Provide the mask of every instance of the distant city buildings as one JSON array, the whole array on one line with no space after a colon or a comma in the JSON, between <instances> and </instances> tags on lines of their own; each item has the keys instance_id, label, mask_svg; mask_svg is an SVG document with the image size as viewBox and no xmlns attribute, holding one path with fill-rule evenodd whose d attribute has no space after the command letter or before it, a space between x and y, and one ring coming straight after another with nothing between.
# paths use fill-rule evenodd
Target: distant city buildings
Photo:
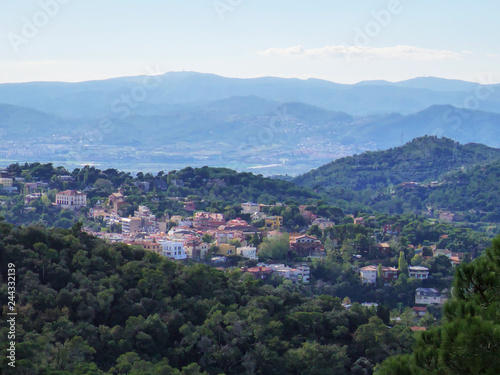
<instances>
[{"instance_id":1,"label":"distant city buildings","mask_svg":"<svg viewBox=\"0 0 500 375\"><path fill-rule=\"evenodd\" d=\"M128 244L133 245L140 246L145 250L151 251L156 253L159 255L163 255L163 248L161 244L156 242L148 241L133 241L135 242L131 242Z\"/></svg>"},{"instance_id":2,"label":"distant city buildings","mask_svg":"<svg viewBox=\"0 0 500 375\"><path fill-rule=\"evenodd\" d=\"M363 284L375 284L377 279L378 266L371 265L367 266L360 269L360 274L361 280Z\"/></svg>"},{"instance_id":3,"label":"distant city buildings","mask_svg":"<svg viewBox=\"0 0 500 375\"><path fill-rule=\"evenodd\" d=\"M27 206L28 205L32 202L37 200L41 198L42 194L43 193L32 193L27 195L26 195L24 200L24 204Z\"/></svg>"},{"instance_id":4,"label":"distant city buildings","mask_svg":"<svg viewBox=\"0 0 500 375\"><path fill-rule=\"evenodd\" d=\"M201 230L216 229L225 223L224 215L223 214L204 212L198 212L194 214L193 223L193 228Z\"/></svg>"},{"instance_id":5,"label":"distant city buildings","mask_svg":"<svg viewBox=\"0 0 500 375\"><path fill-rule=\"evenodd\" d=\"M272 273L296 283L301 282L305 284L309 283L310 279L310 268L307 266L302 266L290 267L283 264L275 264L271 265L266 266L274 272Z\"/></svg>"},{"instance_id":6,"label":"distant city buildings","mask_svg":"<svg viewBox=\"0 0 500 375\"><path fill-rule=\"evenodd\" d=\"M146 181L138 181L134 182L134 185L143 191L148 192L150 189L150 183Z\"/></svg>"},{"instance_id":7,"label":"distant city buildings","mask_svg":"<svg viewBox=\"0 0 500 375\"><path fill-rule=\"evenodd\" d=\"M249 259L258 259L257 254L257 248L253 247L240 247L236 248L236 254Z\"/></svg>"}]
</instances>

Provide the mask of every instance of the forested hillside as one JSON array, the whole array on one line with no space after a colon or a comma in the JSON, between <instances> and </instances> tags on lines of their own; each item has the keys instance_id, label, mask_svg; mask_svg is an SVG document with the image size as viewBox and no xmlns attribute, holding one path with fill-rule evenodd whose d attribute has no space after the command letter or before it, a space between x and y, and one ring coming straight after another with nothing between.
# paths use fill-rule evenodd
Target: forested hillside
<instances>
[{"instance_id":1,"label":"forested hillside","mask_svg":"<svg viewBox=\"0 0 500 375\"><path fill-rule=\"evenodd\" d=\"M388 312L365 308L355 303L348 311L343 307L339 298L323 295L313 298L302 288L285 281L274 287L239 271L224 272L200 264L188 266L172 262L153 253L123 244L110 245L85 234L76 226L69 230L59 229L50 230L33 226L17 228L2 222L0 226L0 265L3 278L0 299L3 306L7 306L8 296L5 277L13 267L16 273L16 299L17 323L16 372L26 374L254 374L334 374L362 373L389 356L408 352L413 342L413 335L408 327L400 326L388 329ZM3 309L0 329L2 337L7 337L7 309ZM8 373L8 359L2 355L0 362L3 373ZM0 347L3 353L9 346L3 339Z\"/></svg>"},{"instance_id":2,"label":"forested hillside","mask_svg":"<svg viewBox=\"0 0 500 375\"><path fill-rule=\"evenodd\" d=\"M281 201L293 199L303 202L310 198L320 197L310 189L301 187L289 182L265 177L259 174L254 174L247 172L239 172L226 168L203 167L199 168L188 167L167 172L160 171L156 174L138 172L135 177L129 172L125 172L114 169L101 170L92 166L77 168L70 172L63 167L56 167L51 163L44 164L38 163L27 163L23 164L12 164L6 169L15 177L21 177L29 181L45 181L50 183L50 187L61 189L76 189L95 188L98 197L100 193L107 194L108 189L117 188L124 184L136 182L151 182L151 191L164 192L169 196L182 196L195 195L208 200L216 198L221 199L228 203L244 201L266 202L270 200ZM63 181L60 177L64 175L70 176L74 178L70 181ZM90 193L91 198L95 195Z\"/></svg>"},{"instance_id":3,"label":"forested hillside","mask_svg":"<svg viewBox=\"0 0 500 375\"><path fill-rule=\"evenodd\" d=\"M466 167L441 175L436 183L430 184L407 185L403 184L381 188L376 191L369 189L357 191L342 188L328 189L331 199L338 205L342 207L361 207L366 210L392 213L415 212L433 216L439 219L440 213L452 213L454 221L473 223L487 227L489 223L500 223L500 209L498 202L500 195L500 188L498 184L500 177L500 161L495 161L490 163Z\"/></svg>"},{"instance_id":4,"label":"forested hillside","mask_svg":"<svg viewBox=\"0 0 500 375\"><path fill-rule=\"evenodd\" d=\"M408 204L411 210L429 207L435 210L444 210L458 213L462 219L472 222L482 221L500 222L500 209L498 202L500 195L500 187L498 183L500 176L500 162L496 161L489 164L469 167L442 175L439 182L436 186L407 189L400 187L395 190L395 196Z\"/></svg>"},{"instance_id":5,"label":"forested hillside","mask_svg":"<svg viewBox=\"0 0 500 375\"><path fill-rule=\"evenodd\" d=\"M497 203L500 192L497 181L500 177L500 150L477 144L461 145L447 138L421 137L399 148L376 152L368 152L351 157L340 159L296 178L291 180L299 185L313 187L318 194L327 193L330 200L343 209L354 209L395 214L406 212L412 212L431 215L438 218L441 213L454 213L453 220L479 224L485 230L489 230L488 223L500 223L500 211Z\"/></svg>"},{"instance_id":6,"label":"forested hillside","mask_svg":"<svg viewBox=\"0 0 500 375\"><path fill-rule=\"evenodd\" d=\"M179 171L159 172L155 175L140 172L134 177L131 173L110 169L102 170L88 166L76 169L71 172L62 167L54 167L51 163L11 164L6 170L14 177L24 178L26 182L42 181L48 184L42 191L47 195L29 205L35 210L25 210L23 183L14 182L21 194L0 196L0 212L10 223L21 224L40 222L47 226L55 226L68 228L78 220L85 221L85 213L54 209L53 204L57 190L78 189L86 192L90 208L94 208L99 201L104 201L119 187L123 188L130 204L128 214L132 215L139 205L148 205L154 213L159 216L188 213L184 211L184 200L189 199L195 201L197 209L215 212L226 212L230 218L241 211L241 203L251 201L264 204L293 201L302 205L322 198L311 189L298 186L290 182L268 178L250 173L239 173L231 169L206 167L198 168L187 167ZM135 185L139 183L149 183L149 191L143 191ZM71 177L70 180L60 178L62 176Z\"/></svg>"},{"instance_id":7,"label":"forested hillside","mask_svg":"<svg viewBox=\"0 0 500 375\"><path fill-rule=\"evenodd\" d=\"M375 190L379 188L411 181L420 182L436 180L445 173L461 168L491 161L500 160L500 150L479 144L470 144L462 145L447 138L440 138L433 136L427 136L417 138L403 146L383 151L369 152L337 160L309 172L294 179L296 183L303 186L318 187L326 190L339 187L357 190L370 189Z\"/></svg>"}]
</instances>

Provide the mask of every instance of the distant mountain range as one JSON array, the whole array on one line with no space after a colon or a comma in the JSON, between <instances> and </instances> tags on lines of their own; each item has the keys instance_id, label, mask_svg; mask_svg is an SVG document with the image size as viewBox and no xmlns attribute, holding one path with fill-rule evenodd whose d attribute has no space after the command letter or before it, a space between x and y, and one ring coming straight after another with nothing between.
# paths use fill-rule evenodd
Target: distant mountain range
<instances>
[{"instance_id":1,"label":"distant mountain range","mask_svg":"<svg viewBox=\"0 0 500 375\"><path fill-rule=\"evenodd\" d=\"M134 108L134 113L139 115L150 114L160 115L179 106L191 107L237 96L255 96L280 103L293 102L301 102L329 110L345 112L355 116L391 112L407 114L419 111L436 104L470 107L487 111L500 112L500 85L485 85L483 90L478 93L478 83L429 77L423 77L395 83L384 81L368 81L350 85L315 79L302 80L267 77L248 79L227 78L215 75L192 72L171 72L146 81L146 76L116 78L107 80L76 83L50 82L38 82L0 85L0 103L24 106L65 117L106 116L110 114L113 103L124 95L136 96L136 104L141 104ZM478 108L468 99L478 97L480 102ZM141 87L148 93L143 97Z\"/></svg>"},{"instance_id":2,"label":"distant mountain range","mask_svg":"<svg viewBox=\"0 0 500 375\"><path fill-rule=\"evenodd\" d=\"M222 166L271 174L280 173L298 174L343 156L400 146L414 138L426 135L446 136L462 143L476 142L500 148L500 85L480 86L476 83L428 77L399 82L371 81L348 85L313 79L303 80L268 77L251 79L237 79L191 72L172 72L156 77L128 77L78 83L40 82L0 85L0 141L14 142L0 151L0 158L15 161L52 161L72 167L87 162L103 165L108 163L123 169L155 169L163 163L168 168L205 165ZM45 150L32 154L33 144L45 144ZM133 165L125 165L127 158Z\"/></svg>"}]
</instances>

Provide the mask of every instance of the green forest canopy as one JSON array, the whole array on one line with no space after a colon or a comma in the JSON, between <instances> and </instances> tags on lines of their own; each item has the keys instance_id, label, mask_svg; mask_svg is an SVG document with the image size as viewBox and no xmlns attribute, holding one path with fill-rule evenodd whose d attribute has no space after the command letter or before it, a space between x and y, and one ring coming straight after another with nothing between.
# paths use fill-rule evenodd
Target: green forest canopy
<instances>
[{"instance_id":1,"label":"green forest canopy","mask_svg":"<svg viewBox=\"0 0 500 375\"><path fill-rule=\"evenodd\" d=\"M2 275L6 275L9 262L15 264L17 275L17 372L28 374L150 374L242 374L247 373L278 374L347 374L354 369L370 369L388 356L408 352L413 342L413 333L404 325L389 329L374 309L363 308L357 303L346 311L339 298L325 295L312 296L303 288L286 281L276 286L264 285L250 275L236 271L224 272L199 264L187 266L170 261L153 253L123 244L109 244L81 232L78 226L68 229L47 229L35 226L17 227L0 222L0 262ZM6 283L3 279L0 297L4 307L7 300ZM0 334L4 338L8 330L4 309ZM1 356L0 367L4 373L8 370L7 357ZM0 350L6 351L8 343L2 340Z\"/></svg>"}]
</instances>

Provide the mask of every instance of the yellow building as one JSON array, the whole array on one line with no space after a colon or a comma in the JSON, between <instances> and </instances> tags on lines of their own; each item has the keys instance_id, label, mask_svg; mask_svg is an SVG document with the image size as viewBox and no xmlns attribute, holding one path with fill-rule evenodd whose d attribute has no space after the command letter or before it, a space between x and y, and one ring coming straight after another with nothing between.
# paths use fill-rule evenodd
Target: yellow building
<instances>
[{"instance_id":1,"label":"yellow building","mask_svg":"<svg viewBox=\"0 0 500 375\"><path fill-rule=\"evenodd\" d=\"M283 217L281 216L270 216L265 219L265 224L266 228L279 230L280 229L282 228L283 224Z\"/></svg>"},{"instance_id":2,"label":"yellow building","mask_svg":"<svg viewBox=\"0 0 500 375\"><path fill-rule=\"evenodd\" d=\"M137 242L133 242L129 243L129 245L133 245L140 246L145 250L152 251L158 254L158 255L162 255L163 248L161 244L155 242L147 241L141 241L143 242L135 241Z\"/></svg>"},{"instance_id":3,"label":"yellow building","mask_svg":"<svg viewBox=\"0 0 500 375\"><path fill-rule=\"evenodd\" d=\"M226 256L229 255L235 255L236 253L236 247L228 244L221 244L219 247L219 251L218 253Z\"/></svg>"}]
</instances>

